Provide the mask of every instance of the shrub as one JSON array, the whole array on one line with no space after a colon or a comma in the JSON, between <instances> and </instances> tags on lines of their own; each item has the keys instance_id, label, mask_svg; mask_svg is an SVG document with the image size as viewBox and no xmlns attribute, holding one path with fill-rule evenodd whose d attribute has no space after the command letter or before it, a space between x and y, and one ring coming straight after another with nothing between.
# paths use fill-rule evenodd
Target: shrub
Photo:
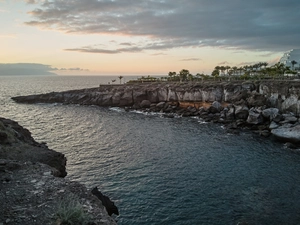
<instances>
[{"instance_id":1,"label":"shrub","mask_svg":"<svg viewBox=\"0 0 300 225\"><path fill-rule=\"evenodd\" d=\"M84 225L88 224L91 218L90 217L84 210L83 206L80 203L78 199L75 195L67 195L60 201L58 203L55 215L56 223L58 225Z\"/></svg>"}]
</instances>

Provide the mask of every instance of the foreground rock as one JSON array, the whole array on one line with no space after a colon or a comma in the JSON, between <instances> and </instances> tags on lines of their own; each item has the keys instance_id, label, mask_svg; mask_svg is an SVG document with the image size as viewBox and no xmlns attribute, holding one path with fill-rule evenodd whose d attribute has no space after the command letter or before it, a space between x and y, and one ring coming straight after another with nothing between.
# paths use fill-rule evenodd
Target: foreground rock
<instances>
[{"instance_id":1,"label":"foreground rock","mask_svg":"<svg viewBox=\"0 0 300 225\"><path fill-rule=\"evenodd\" d=\"M66 159L63 154L54 151L49 149L43 144L37 143L31 136L29 131L23 128L15 122L4 118L0 118L0 199L2 204L0 204L0 224L40 225L41 224L50 225L55 224L59 225L68 224L73 224L108 225L116 223L107 213L104 207L98 199L80 183L71 181L66 178L61 178L66 175L66 171L65 167ZM72 214L77 216L69 216Z\"/></svg>"},{"instance_id":2,"label":"foreground rock","mask_svg":"<svg viewBox=\"0 0 300 225\"><path fill-rule=\"evenodd\" d=\"M38 162L46 164L52 167L52 172L55 176L64 177L67 175L66 168L66 159L64 154L54 151L48 148L45 144L41 144L37 142L31 137L31 133L26 129L21 126L16 122L5 118L0 118L0 142L1 146L0 151L0 159L8 159L15 160L21 162L27 162L29 161L34 162Z\"/></svg>"},{"instance_id":3,"label":"foreground rock","mask_svg":"<svg viewBox=\"0 0 300 225\"><path fill-rule=\"evenodd\" d=\"M273 129L271 133L279 139L285 142L297 143L298 145L300 142L300 125L297 125L292 127L288 126L289 127L283 126L276 129Z\"/></svg>"}]
</instances>

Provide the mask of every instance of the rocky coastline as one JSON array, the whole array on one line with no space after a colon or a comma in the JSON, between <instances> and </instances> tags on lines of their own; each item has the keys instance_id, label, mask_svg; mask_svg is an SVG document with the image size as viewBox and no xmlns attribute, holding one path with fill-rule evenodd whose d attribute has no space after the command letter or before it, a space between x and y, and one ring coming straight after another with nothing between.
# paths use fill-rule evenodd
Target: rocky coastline
<instances>
[{"instance_id":1,"label":"rocky coastline","mask_svg":"<svg viewBox=\"0 0 300 225\"><path fill-rule=\"evenodd\" d=\"M116 223L108 214L100 200L95 196L83 185L77 182L70 181L66 176L66 157L62 154L48 148L45 143L38 143L32 138L31 133L16 122L5 118L0 118L0 198L2 203L0 206L0 224L18 224L22 225L45 224L54 224L58 225L69 224L111 225Z\"/></svg>"},{"instance_id":2,"label":"rocky coastline","mask_svg":"<svg viewBox=\"0 0 300 225\"><path fill-rule=\"evenodd\" d=\"M166 117L173 117L177 115L184 117L191 116L195 116L200 118L207 122L223 123L229 132L237 133L242 129L250 129L263 136L267 137L271 136L283 142L287 143L289 147L294 148L299 147L300 141L300 123L299 119L300 113L300 81L296 80L280 81L267 80L269 81L244 81L214 82L182 83L170 82L115 85L100 85L99 87L79 90L73 90L61 92L53 92L45 94L12 97L13 100L20 103L52 103L94 105L108 107L122 107L126 110L141 110L147 112L161 112Z\"/></svg>"}]
</instances>

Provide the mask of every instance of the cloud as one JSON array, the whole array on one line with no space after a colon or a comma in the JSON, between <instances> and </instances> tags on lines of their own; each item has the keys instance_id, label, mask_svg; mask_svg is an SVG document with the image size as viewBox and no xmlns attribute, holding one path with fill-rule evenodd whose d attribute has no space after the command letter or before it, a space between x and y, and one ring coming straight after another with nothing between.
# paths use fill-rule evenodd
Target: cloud
<instances>
[{"instance_id":1,"label":"cloud","mask_svg":"<svg viewBox=\"0 0 300 225\"><path fill-rule=\"evenodd\" d=\"M180 60L181 61L199 61L202 59L198 58L189 58Z\"/></svg>"},{"instance_id":2,"label":"cloud","mask_svg":"<svg viewBox=\"0 0 300 225\"><path fill-rule=\"evenodd\" d=\"M37 4L42 3L46 0L23 0L28 4Z\"/></svg>"},{"instance_id":3,"label":"cloud","mask_svg":"<svg viewBox=\"0 0 300 225\"><path fill-rule=\"evenodd\" d=\"M84 69L76 67L77 68L52 68L51 67L52 71L58 70L56 71L90 71L88 69Z\"/></svg>"},{"instance_id":4,"label":"cloud","mask_svg":"<svg viewBox=\"0 0 300 225\"><path fill-rule=\"evenodd\" d=\"M30 63L12 63L10 64L0 64L0 75L57 75L54 73L49 71L53 71L53 67L52 69L51 66L42 64Z\"/></svg>"},{"instance_id":5,"label":"cloud","mask_svg":"<svg viewBox=\"0 0 300 225\"><path fill-rule=\"evenodd\" d=\"M267 51L285 51L289 49L299 47L300 30L298 21L300 20L300 0L272 0L262 0L242 1L238 0L224 1L198 0L146 0L142 1L126 0L91 0L87 1L77 0L68 1L56 0L39 2L31 0L27 2L38 3L37 8L30 12L32 20L25 23L28 25L63 31L68 33L89 34L104 34L127 35L133 37L147 37L149 42L162 43L162 46L154 45L152 48L146 45L128 44L124 48L114 49L76 48L67 50L72 51L113 54L125 52L137 52L150 49L155 50L168 49L180 47L199 47L208 46L235 49Z\"/></svg>"},{"instance_id":6,"label":"cloud","mask_svg":"<svg viewBox=\"0 0 300 225\"><path fill-rule=\"evenodd\" d=\"M115 54L127 52L127 53L131 53L142 52L146 50L163 50L175 48L186 47L190 47L191 43L191 41L185 40L165 39L167 40L156 40L148 41L133 43L122 43L118 44L116 41L112 42L116 45L114 46L119 46L119 47L112 49L108 46L102 45L99 47L101 45L82 46L84 47L65 49L63 50L67 51L71 51L89 53Z\"/></svg>"},{"instance_id":7,"label":"cloud","mask_svg":"<svg viewBox=\"0 0 300 225\"><path fill-rule=\"evenodd\" d=\"M222 61L224 62L221 62L217 65L226 65L231 64L227 61Z\"/></svg>"},{"instance_id":8,"label":"cloud","mask_svg":"<svg viewBox=\"0 0 300 225\"><path fill-rule=\"evenodd\" d=\"M0 38L13 38L14 39L18 37L14 34L0 34Z\"/></svg>"}]
</instances>

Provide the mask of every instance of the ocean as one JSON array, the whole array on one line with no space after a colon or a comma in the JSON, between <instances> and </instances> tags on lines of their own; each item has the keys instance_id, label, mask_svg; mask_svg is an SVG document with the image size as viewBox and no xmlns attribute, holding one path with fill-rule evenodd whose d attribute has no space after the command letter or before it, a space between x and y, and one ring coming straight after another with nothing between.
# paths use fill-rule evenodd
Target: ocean
<instances>
[{"instance_id":1,"label":"ocean","mask_svg":"<svg viewBox=\"0 0 300 225\"><path fill-rule=\"evenodd\" d=\"M198 118L165 118L158 114L147 114L136 111L127 113L122 108L110 107L52 104L17 104L9 98L14 96L97 87L101 83L107 83L118 77L50 76L16 76L12 77L0 77L0 116L14 120L31 131L33 137L40 142L46 142L49 148L64 153L68 160L67 164L68 178L83 183L90 189L96 186L113 200L120 210L120 216L114 216L119 225L182 225L186 224L197 225L235 225L239 222L246 222L250 225L279 225L300 224L300 155L284 147L284 145L259 136L247 131L237 135L227 133L220 124L204 123Z\"/></svg>"}]
</instances>

